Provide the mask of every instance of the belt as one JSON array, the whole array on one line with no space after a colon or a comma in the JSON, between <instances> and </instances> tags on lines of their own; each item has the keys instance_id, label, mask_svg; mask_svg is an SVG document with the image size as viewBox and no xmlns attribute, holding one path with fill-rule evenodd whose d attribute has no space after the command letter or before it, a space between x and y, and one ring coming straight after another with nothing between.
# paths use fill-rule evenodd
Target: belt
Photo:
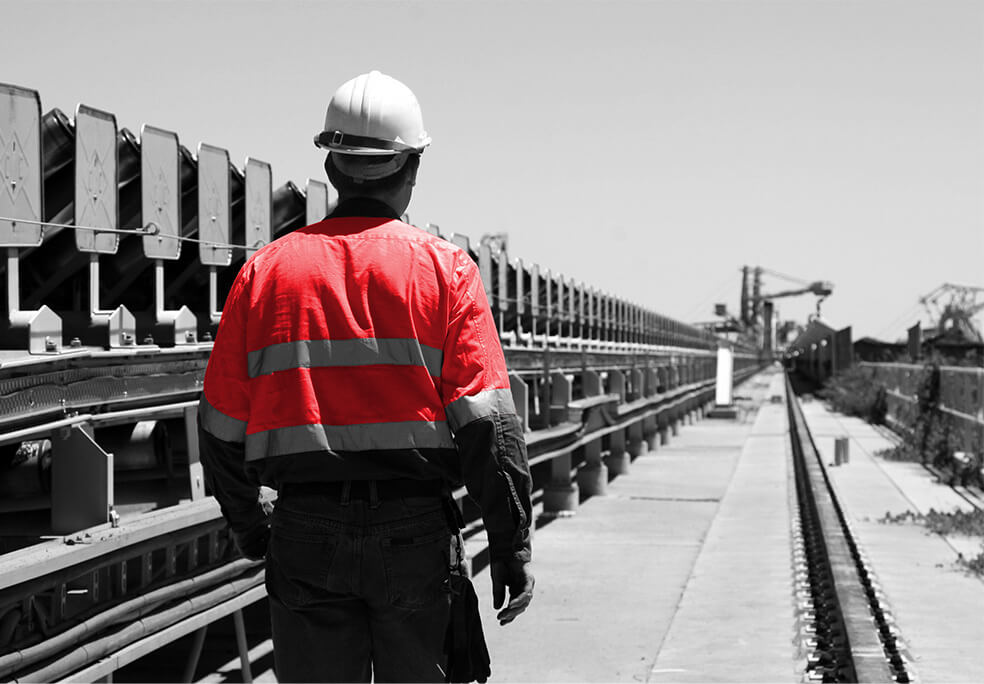
<instances>
[{"instance_id":1,"label":"belt","mask_svg":"<svg viewBox=\"0 0 984 684\"><path fill-rule=\"evenodd\" d=\"M448 491L443 480L388 479L390 480L360 480L348 481L350 485L349 499L371 500L370 483L374 481L378 500L388 500L411 497L440 497ZM300 494L342 497L346 481L331 481L327 482L282 483L279 494Z\"/></svg>"}]
</instances>

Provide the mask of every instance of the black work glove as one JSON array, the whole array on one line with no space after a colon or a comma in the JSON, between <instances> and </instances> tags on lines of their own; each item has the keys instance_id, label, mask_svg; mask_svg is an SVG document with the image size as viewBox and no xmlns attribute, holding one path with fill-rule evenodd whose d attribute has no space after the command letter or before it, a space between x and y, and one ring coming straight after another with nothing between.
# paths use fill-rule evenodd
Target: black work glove
<instances>
[{"instance_id":1,"label":"black work glove","mask_svg":"<svg viewBox=\"0 0 984 684\"><path fill-rule=\"evenodd\" d=\"M247 559L257 561L265 558L270 536L270 521L268 516L265 516L255 524L243 530L232 530L232 538L239 552Z\"/></svg>"},{"instance_id":2,"label":"black work glove","mask_svg":"<svg viewBox=\"0 0 984 684\"><path fill-rule=\"evenodd\" d=\"M532 598L535 580L530 568L530 562L513 559L508 561L492 561L490 565L493 593L493 607L498 610L504 604L506 588L509 589L509 604L496 615L502 626L508 624L526 610Z\"/></svg>"}]
</instances>

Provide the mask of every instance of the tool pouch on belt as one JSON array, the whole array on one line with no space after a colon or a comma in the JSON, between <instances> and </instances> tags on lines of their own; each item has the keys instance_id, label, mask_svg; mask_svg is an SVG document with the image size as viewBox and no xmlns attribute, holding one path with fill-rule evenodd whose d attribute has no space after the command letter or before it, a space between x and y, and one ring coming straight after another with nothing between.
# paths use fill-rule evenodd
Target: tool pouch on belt
<instances>
[{"instance_id":1,"label":"tool pouch on belt","mask_svg":"<svg viewBox=\"0 0 984 684\"><path fill-rule=\"evenodd\" d=\"M457 548L457 563L450 568L450 587L451 595L450 618L445 641L445 651L448 657L445 683L486 682L491 673L490 658L481 621L478 599L472 583L466 574L462 560L464 558L460 532L463 522L456 503L449 495L446 506L449 522L454 533L453 538Z\"/></svg>"}]
</instances>

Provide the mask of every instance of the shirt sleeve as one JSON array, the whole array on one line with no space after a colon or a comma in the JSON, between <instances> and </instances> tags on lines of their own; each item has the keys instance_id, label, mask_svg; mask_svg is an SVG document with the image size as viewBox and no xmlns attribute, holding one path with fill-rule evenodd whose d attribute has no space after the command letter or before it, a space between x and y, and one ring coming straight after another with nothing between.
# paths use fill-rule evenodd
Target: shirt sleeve
<instances>
[{"instance_id":1,"label":"shirt sleeve","mask_svg":"<svg viewBox=\"0 0 984 684\"><path fill-rule=\"evenodd\" d=\"M444 347L444 359L441 376L441 389L445 412L459 452L466 489L479 505L489 538L491 560L530 560L531 550L529 530L532 514L531 490L532 485L523 430L514 405L505 361L499 338L476 264L462 252L459 256L451 293L450 317Z\"/></svg>"},{"instance_id":2,"label":"shirt sleeve","mask_svg":"<svg viewBox=\"0 0 984 684\"><path fill-rule=\"evenodd\" d=\"M234 533L242 534L261 522L265 516L259 504L259 485L245 473L245 437L249 414L249 406L246 337L246 322L248 307L248 264L239 273L225 302L217 334L205 373L203 394L200 399L198 412L200 456L206 481Z\"/></svg>"}]
</instances>

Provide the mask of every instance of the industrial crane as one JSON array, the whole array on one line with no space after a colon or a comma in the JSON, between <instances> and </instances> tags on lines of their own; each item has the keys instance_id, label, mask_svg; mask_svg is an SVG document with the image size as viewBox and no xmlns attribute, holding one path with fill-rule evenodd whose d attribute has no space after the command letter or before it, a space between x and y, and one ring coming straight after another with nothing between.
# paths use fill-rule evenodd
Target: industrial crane
<instances>
[{"instance_id":1,"label":"industrial crane","mask_svg":"<svg viewBox=\"0 0 984 684\"><path fill-rule=\"evenodd\" d=\"M833 285L828 281L815 281L800 288L782 291L775 293L761 296L761 299L766 301L785 297L809 293L815 294L818 298L816 304L816 315L819 319L821 312L821 304L833 291Z\"/></svg>"},{"instance_id":2,"label":"industrial crane","mask_svg":"<svg viewBox=\"0 0 984 684\"><path fill-rule=\"evenodd\" d=\"M763 302L770 302L775 299L803 294L812 293L818 297L816 304L816 317L821 318L821 304L833 291L833 284L828 281L817 281L809 282L760 267L754 267L754 275L751 295L748 294L748 276L751 268L746 266L742 268L743 274L741 320L747 325L754 326L761 317ZM761 294L761 274L768 274L798 284L800 287L769 294Z\"/></svg>"},{"instance_id":3,"label":"industrial crane","mask_svg":"<svg viewBox=\"0 0 984 684\"><path fill-rule=\"evenodd\" d=\"M926 309L931 319L935 321L936 332L940 335L946 334L972 342L984 342L984 338L973 322L973 316L984 308L984 297L978 302L978 295L984 295L984 287L968 286L945 283L919 299ZM940 301L949 294L949 300L943 303Z\"/></svg>"},{"instance_id":4,"label":"industrial crane","mask_svg":"<svg viewBox=\"0 0 984 684\"><path fill-rule=\"evenodd\" d=\"M742 269L743 274L739 317L732 317L724 304L716 304L715 314L726 319L714 327L715 331L733 331L751 338L756 338L767 348L771 349L773 338L772 301L776 299L811 293L817 296L816 311L816 318L821 318L821 304L833 291L833 284L828 281L806 281L758 266L753 268L745 265ZM766 294L762 293L761 283L763 273L796 283L799 287ZM778 329L784 331L789 331L789 321ZM750 273L753 277L751 281L751 292L749 292ZM779 335L780 342L784 335Z\"/></svg>"}]
</instances>

